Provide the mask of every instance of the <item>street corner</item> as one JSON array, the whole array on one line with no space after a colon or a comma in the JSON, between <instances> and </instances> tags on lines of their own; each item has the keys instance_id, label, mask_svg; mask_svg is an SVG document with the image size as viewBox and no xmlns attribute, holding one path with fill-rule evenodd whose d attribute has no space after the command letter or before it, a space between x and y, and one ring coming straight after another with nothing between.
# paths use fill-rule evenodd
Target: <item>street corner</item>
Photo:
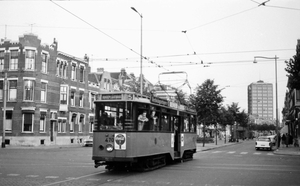
<instances>
[{"instance_id":1,"label":"street corner","mask_svg":"<svg viewBox=\"0 0 300 186\"><path fill-rule=\"evenodd\" d=\"M291 148L277 149L273 151L274 154L279 155L283 155L296 156L300 156L300 149L298 148L292 148L294 147Z\"/></svg>"}]
</instances>

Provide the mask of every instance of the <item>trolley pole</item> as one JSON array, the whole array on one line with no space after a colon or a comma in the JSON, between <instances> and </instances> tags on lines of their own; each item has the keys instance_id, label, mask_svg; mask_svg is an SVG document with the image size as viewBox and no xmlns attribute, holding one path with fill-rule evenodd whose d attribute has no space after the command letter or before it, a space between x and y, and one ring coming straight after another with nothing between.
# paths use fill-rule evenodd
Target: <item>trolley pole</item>
<instances>
[{"instance_id":1,"label":"trolley pole","mask_svg":"<svg viewBox=\"0 0 300 186\"><path fill-rule=\"evenodd\" d=\"M5 72L4 84L4 88L3 93L4 91L3 98L3 124L2 128L3 126L2 139L2 143L1 147L4 148L5 148L5 133L6 125L5 127L6 113L6 94L7 90L6 92L7 86L7 72Z\"/></svg>"}]
</instances>

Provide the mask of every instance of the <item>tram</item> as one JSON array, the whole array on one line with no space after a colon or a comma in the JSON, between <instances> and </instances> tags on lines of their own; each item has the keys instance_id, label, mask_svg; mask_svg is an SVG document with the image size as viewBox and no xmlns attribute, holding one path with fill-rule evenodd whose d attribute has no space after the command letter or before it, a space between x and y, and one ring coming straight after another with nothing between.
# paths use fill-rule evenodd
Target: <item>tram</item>
<instances>
[{"instance_id":1,"label":"tram","mask_svg":"<svg viewBox=\"0 0 300 186\"><path fill-rule=\"evenodd\" d=\"M191 160L196 150L196 113L182 105L159 98L153 96L149 97L139 94L131 92L101 93L98 99L94 102L95 106L95 117L93 135L93 150L92 159L95 164L95 168L105 165L107 170L111 170L119 168L136 169L144 171L156 169L176 160L181 161Z\"/></svg>"}]
</instances>

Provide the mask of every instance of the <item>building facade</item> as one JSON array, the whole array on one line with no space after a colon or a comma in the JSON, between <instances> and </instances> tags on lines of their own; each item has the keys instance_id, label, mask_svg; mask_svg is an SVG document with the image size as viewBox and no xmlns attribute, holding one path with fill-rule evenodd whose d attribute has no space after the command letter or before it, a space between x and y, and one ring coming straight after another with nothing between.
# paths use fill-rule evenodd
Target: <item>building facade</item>
<instances>
[{"instance_id":1,"label":"building facade","mask_svg":"<svg viewBox=\"0 0 300 186\"><path fill-rule=\"evenodd\" d=\"M84 138L92 134L94 116L93 113L93 102L100 91L100 85L95 81L88 79L90 70L88 58L80 59L62 52L58 51L58 44L55 40L51 45L42 44L40 39L36 36L32 34L28 34L19 37L19 41L2 40L0 44L0 102L2 111L0 114L0 126L1 132L5 126L5 143L8 145L22 145L26 146L49 145L57 145L81 143Z\"/></svg>"},{"instance_id":2,"label":"building facade","mask_svg":"<svg viewBox=\"0 0 300 186\"><path fill-rule=\"evenodd\" d=\"M248 87L248 112L251 117L255 119L256 124L269 123L273 123L274 119L273 98L273 87L271 83L265 83L262 81L258 81L254 83L251 83Z\"/></svg>"},{"instance_id":3,"label":"building facade","mask_svg":"<svg viewBox=\"0 0 300 186\"><path fill-rule=\"evenodd\" d=\"M292 137L289 139L293 139L293 141L290 141L292 144L299 147L300 141L300 89L298 88L293 88L290 86L290 82L293 81L289 76L287 84L287 90L285 98L284 107L282 111L283 117L283 125L281 130L281 134L288 134ZM300 54L300 39L298 39L297 42L296 49L296 53L295 57L299 60Z\"/></svg>"}]
</instances>

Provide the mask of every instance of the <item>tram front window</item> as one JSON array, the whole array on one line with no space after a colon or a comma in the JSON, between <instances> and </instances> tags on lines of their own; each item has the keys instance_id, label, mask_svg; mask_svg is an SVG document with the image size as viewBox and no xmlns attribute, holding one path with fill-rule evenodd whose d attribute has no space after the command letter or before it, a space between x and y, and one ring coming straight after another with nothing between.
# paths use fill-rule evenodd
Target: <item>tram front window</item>
<instances>
[{"instance_id":1,"label":"tram front window","mask_svg":"<svg viewBox=\"0 0 300 186\"><path fill-rule=\"evenodd\" d=\"M97 128L99 130L123 130L124 124L124 104L122 103L102 103L96 106L99 106L97 115L95 116L98 117L97 124L98 125Z\"/></svg>"}]
</instances>

